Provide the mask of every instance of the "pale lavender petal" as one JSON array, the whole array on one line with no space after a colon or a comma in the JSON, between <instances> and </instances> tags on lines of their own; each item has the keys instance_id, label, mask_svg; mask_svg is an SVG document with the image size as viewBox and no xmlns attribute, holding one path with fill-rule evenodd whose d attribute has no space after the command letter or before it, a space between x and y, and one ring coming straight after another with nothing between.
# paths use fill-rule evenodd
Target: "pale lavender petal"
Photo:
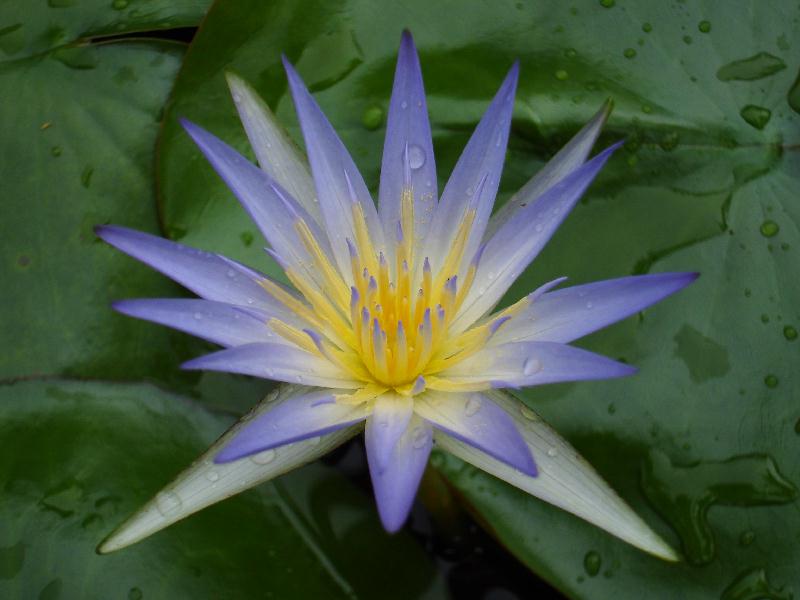
<instances>
[{"instance_id":1,"label":"pale lavender petal","mask_svg":"<svg viewBox=\"0 0 800 600\"><path fill-rule=\"evenodd\" d=\"M512 418L485 393L454 393L430 391L415 397L414 409L417 414L448 434L531 476L536 476L537 469L530 451L522 436L516 427Z\"/></svg>"},{"instance_id":2,"label":"pale lavender petal","mask_svg":"<svg viewBox=\"0 0 800 600\"><path fill-rule=\"evenodd\" d=\"M415 248L425 238L437 198L437 179L430 127L419 61L412 37L408 31L404 30L399 51L392 95L389 107L380 178L379 207L380 217L385 232L393 232L401 218L400 202L404 185L410 182L414 195L414 240ZM405 181L406 171L411 181Z\"/></svg>"},{"instance_id":3,"label":"pale lavender petal","mask_svg":"<svg viewBox=\"0 0 800 600\"><path fill-rule=\"evenodd\" d=\"M296 232L295 225L300 219L305 222L327 256L333 258L326 238L307 211L280 185L228 145L213 135L187 120L181 120L182 125L226 184L237 197L271 245L288 266L300 272L305 272L305 268L312 260Z\"/></svg>"},{"instance_id":4,"label":"pale lavender petal","mask_svg":"<svg viewBox=\"0 0 800 600\"><path fill-rule=\"evenodd\" d=\"M158 323L190 334L227 347L260 342L281 342L282 338L274 333L267 325L269 315L257 309L246 309L225 303L195 299L134 299L113 302L114 309L126 315Z\"/></svg>"},{"instance_id":5,"label":"pale lavender petal","mask_svg":"<svg viewBox=\"0 0 800 600\"><path fill-rule=\"evenodd\" d=\"M363 385L353 379L349 374L325 359L295 347L273 343L254 343L220 351L185 362L182 368L194 370L207 370L237 373L292 383L325 387L354 389Z\"/></svg>"},{"instance_id":6,"label":"pale lavender petal","mask_svg":"<svg viewBox=\"0 0 800 600\"><path fill-rule=\"evenodd\" d=\"M360 423L349 427L342 428L323 436L289 444L253 455L248 458L223 464L214 463L213 458L250 422L295 396L309 393L309 388L302 386L281 385L271 393L216 441L213 445L138 511L117 528L99 547L98 551L103 554L119 550L136 542L208 506L304 465L329 452L359 432L363 428ZM169 510L164 510L165 500L169 500Z\"/></svg>"},{"instance_id":7,"label":"pale lavender petal","mask_svg":"<svg viewBox=\"0 0 800 600\"><path fill-rule=\"evenodd\" d=\"M527 267L544 246L619 145L615 144L584 164L550 188L534 202L518 212L512 220L507 221L487 243L477 270L473 284L452 326L455 332L462 331L491 309L497 303L523 270Z\"/></svg>"},{"instance_id":8,"label":"pale lavender petal","mask_svg":"<svg viewBox=\"0 0 800 600\"><path fill-rule=\"evenodd\" d=\"M423 253L434 261L434 270L439 268L449 249L466 207L471 206L477 210L465 255L465 262L469 263L479 246L497 193L505 155L519 69L517 62L512 67L489 107L479 123L459 159L446 185L433 217Z\"/></svg>"},{"instance_id":9,"label":"pale lavender petal","mask_svg":"<svg viewBox=\"0 0 800 600\"><path fill-rule=\"evenodd\" d=\"M323 219L333 253L340 270L348 283L352 283L351 264L346 239L357 240L353 224L352 205L355 201L361 205L372 241L377 249L384 249L383 233L374 204L361 175L347 150L292 66L284 56L284 64L298 117L302 130Z\"/></svg>"},{"instance_id":10,"label":"pale lavender petal","mask_svg":"<svg viewBox=\"0 0 800 600\"><path fill-rule=\"evenodd\" d=\"M515 326L501 329L492 340L492 344L523 341L542 341L567 343L632 315L684 288L698 277L698 273L662 273L615 279L566 288L543 294L512 319Z\"/></svg>"},{"instance_id":11,"label":"pale lavender petal","mask_svg":"<svg viewBox=\"0 0 800 600\"><path fill-rule=\"evenodd\" d=\"M519 217L518 211L537 199L546 190L572 172L585 162L612 109L612 102L607 102L581 130L540 170L501 207L492 216L484 236L485 240L491 239L498 229L510 219Z\"/></svg>"},{"instance_id":12,"label":"pale lavender petal","mask_svg":"<svg viewBox=\"0 0 800 600\"><path fill-rule=\"evenodd\" d=\"M318 390L307 394L295 396L261 414L241 428L237 433L213 459L218 463L226 463L267 450L313 437L324 435L359 422L365 419L368 413L365 404L355 406L336 402L331 390Z\"/></svg>"},{"instance_id":13,"label":"pale lavender petal","mask_svg":"<svg viewBox=\"0 0 800 600\"><path fill-rule=\"evenodd\" d=\"M100 226L95 228L96 234L106 242L164 274L203 298L226 303L257 307L272 314L283 309L265 290L258 282L267 277L222 256L185 246L159 237L117 226Z\"/></svg>"},{"instance_id":14,"label":"pale lavender petal","mask_svg":"<svg viewBox=\"0 0 800 600\"><path fill-rule=\"evenodd\" d=\"M406 431L413 412L413 401L410 397L387 393L375 399L374 410L367 422L367 430L366 447L370 460L374 462L378 471L382 471L387 467L394 448L400 438Z\"/></svg>"},{"instance_id":15,"label":"pale lavender petal","mask_svg":"<svg viewBox=\"0 0 800 600\"><path fill-rule=\"evenodd\" d=\"M441 376L455 382L466 384L471 383L487 382L497 388L510 387L514 388L560 382L609 379L631 375L636 372L636 368L585 350L554 342L513 342L485 348L451 368L441 372Z\"/></svg>"},{"instance_id":16,"label":"pale lavender petal","mask_svg":"<svg viewBox=\"0 0 800 600\"><path fill-rule=\"evenodd\" d=\"M233 73L226 73L226 78L235 104L248 138L261 168L305 208L315 221L319 222L320 214L313 182L305 158L266 104L249 84Z\"/></svg>"},{"instance_id":17,"label":"pale lavender petal","mask_svg":"<svg viewBox=\"0 0 800 600\"><path fill-rule=\"evenodd\" d=\"M365 436L370 474L380 518L385 529L391 533L399 530L407 519L432 447L432 428L426 421L416 415L412 415L405 430L392 446L390 453L383 464L378 464L376 448L386 444L385 440L378 439L386 433L371 416L367 421Z\"/></svg>"}]
</instances>

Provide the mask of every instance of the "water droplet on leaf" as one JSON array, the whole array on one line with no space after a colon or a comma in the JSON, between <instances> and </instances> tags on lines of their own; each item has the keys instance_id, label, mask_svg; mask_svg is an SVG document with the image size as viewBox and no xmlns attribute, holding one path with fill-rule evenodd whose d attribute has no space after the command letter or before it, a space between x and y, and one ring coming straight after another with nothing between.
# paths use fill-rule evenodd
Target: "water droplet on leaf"
<instances>
[{"instance_id":1,"label":"water droplet on leaf","mask_svg":"<svg viewBox=\"0 0 800 600\"><path fill-rule=\"evenodd\" d=\"M743 120L756 129L761 130L767 125L771 117L771 110L755 105L747 105L741 109L740 114Z\"/></svg>"},{"instance_id":2,"label":"water droplet on leaf","mask_svg":"<svg viewBox=\"0 0 800 600\"><path fill-rule=\"evenodd\" d=\"M584 568L587 574L592 577L596 576L599 572L602 564L602 560L600 555L595 551L587 552L584 558Z\"/></svg>"}]
</instances>

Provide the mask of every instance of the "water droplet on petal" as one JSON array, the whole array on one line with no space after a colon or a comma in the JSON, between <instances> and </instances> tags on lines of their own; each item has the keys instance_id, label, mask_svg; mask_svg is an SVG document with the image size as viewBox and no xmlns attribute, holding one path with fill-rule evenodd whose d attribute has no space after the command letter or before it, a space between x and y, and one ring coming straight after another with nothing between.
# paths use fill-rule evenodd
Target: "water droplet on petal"
<instances>
[{"instance_id":1,"label":"water droplet on petal","mask_svg":"<svg viewBox=\"0 0 800 600\"><path fill-rule=\"evenodd\" d=\"M179 497L175 493L167 491L163 491L158 493L155 500L158 511L165 517L173 515L180 510L182 503Z\"/></svg>"},{"instance_id":2,"label":"water droplet on petal","mask_svg":"<svg viewBox=\"0 0 800 600\"><path fill-rule=\"evenodd\" d=\"M524 361L523 367L523 373L525 376L529 376L541 371L542 367L541 363L538 359L534 358L529 358Z\"/></svg>"},{"instance_id":3,"label":"water droplet on petal","mask_svg":"<svg viewBox=\"0 0 800 600\"><path fill-rule=\"evenodd\" d=\"M406 102L405 100L401 102L401 107L402 109L406 109L408 106L407 100Z\"/></svg>"},{"instance_id":4,"label":"water droplet on petal","mask_svg":"<svg viewBox=\"0 0 800 600\"><path fill-rule=\"evenodd\" d=\"M416 170L422 167L425 163L426 159L426 155L424 150L419 146L415 144L411 144L408 149L408 155L409 165L412 170Z\"/></svg>"},{"instance_id":5,"label":"water droplet on petal","mask_svg":"<svg viewBox=\"0 0 800 600\"><path fill-rule=\"evenodd\" d=\"M481 401L475 396L471 396L465 404L465 413L467 417L471 417L478 413L481 408Z\"/></svg>"},{"instance_id":6,"label":"water droplet on petal","mask_svg":"<svg viewBox=\"0 0 800 600\"><path fill-rule=\"evenodd\" d=\"M208 481L214 482L218 481L220 476L218 472L211 470L213 471L208 471L205 476Z\"/></svg>"},{"instance_id":7,"label":"water droplet on petal","mask_svg":"<svg viewBox=\"0 0 800 600\"><path fill-rule=\"evenodd\" d=\"M424 447L427 443L429 437L428 432L425 428L421 427L416 427L412 434L412 444L415 449L420 449Z\"/></svg>"},{"instance_id":8,"label":"water droplet on petal","mask_svg":"<svg viewBox=\"0 0 800 600\"><path fill-rule=\"evenodd\" d=\"M202 313L198 312L194 312L193 316L195 320L201 320L203 317Z\"/></svg>"},{"instance_id":9,"label":"water droplet on petal","mask_svg":"<svg viewBox=\"0 0 800 600\"><path fill-rule=\"evenodd\" d=\"M234 102L238 104L239 103L242 101L242 97L240 94L236 93L234 93L232 97Z\"/></svg>"},{"instance_id":10,"label":"water droplet on petal","mask_svg":"<svg viewBox=\"0 0 800 600\"><path fill-rule=\"evenodd\" d=\"M256 464L261 465L265 465L270 463L274 461L276 457L276 451L273 449L269 449L250 456L251 461Z\"/></svg>"},{"instance_id":11,"label":"water droplet on petal","mask_svg":"<svg viewBox=\"0 0 800 600\"><path fill-rule=\"evenodd\" d=\"M233 279L231 278L235 278L236 274L235 270L231 269L228 269L226 273L227 277Z\"/></svg>"},{"instance_id":12,"label":"water droplet on petal","mask_svg":"<svg viewBox=\"0 0 800 600\"><path fill-rule=\"evenodd\" d=\"M316 436L308 439L308 442L310 446L317 446L321 442L321 438L320 436Z\"/></svg>"},{"instance_id":13,"label":"water droplet on petal","mask_svg":"<svg viewBox=\"0 0 800 600\"><path fill-rule=\"evenodd\" d=\"M552 447L547 450L547 455L552 458L557 456L558 452L556 448L554 447Z\"/></svg>"},{"instance_id":14,"label":"water droplet on petal","mask_svg":"<svg viewBox=\"0 0 800 600\"><path fill-rule=\"evenodd\" d=\"M525 419L536 422L541 420L539 416L533 411L529 408L523 404L521 404L519 409L521 414Z\"/></svg>"}]
</instances>

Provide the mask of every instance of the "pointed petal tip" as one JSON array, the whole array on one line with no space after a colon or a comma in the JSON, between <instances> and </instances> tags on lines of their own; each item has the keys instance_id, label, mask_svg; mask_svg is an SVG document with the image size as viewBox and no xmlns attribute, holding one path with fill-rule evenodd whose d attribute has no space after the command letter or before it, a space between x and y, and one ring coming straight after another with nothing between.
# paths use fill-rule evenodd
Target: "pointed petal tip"
<instances>
[{"instance_id":1,"label":"pointed petal tip","mask_svg":"<svg viewBox=\"0 0 800 600\"><path fill-rule=\"evenodd\" d=\"M407 519L407 515L400 519L398 519L396 515L386 515L379 512L381 523L385 531L389 534L395 534L401 530Z\"/></svg>"}]
</instances>

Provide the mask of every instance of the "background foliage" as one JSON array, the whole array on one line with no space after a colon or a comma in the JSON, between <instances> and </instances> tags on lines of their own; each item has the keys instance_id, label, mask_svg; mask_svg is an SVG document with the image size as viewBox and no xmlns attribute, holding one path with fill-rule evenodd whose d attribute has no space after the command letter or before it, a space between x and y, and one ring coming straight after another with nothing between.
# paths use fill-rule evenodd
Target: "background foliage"
<instances>
[{"instance_id":1,"label":"background foliage","mask_svg":"<svg viewBox=\"0 0 800 600\"><path fill-rule=\"evenodd\" d=\"M93 547L110 529L186 464L230 422L219 410L235 413L259 399L267 384L233 377L186 375L176 367L205 346L180 334L116 315L106 306L113 298L181 295L168 281L95 241L92 226L111 222L162 234L272 270L257 231L176 124L184 115L249 153L222 75L232 69L253 83L300 141L279 58L284 51L310 85L374 190L376 184L399 31L410 27L420 48L440 177L443 182L506 69L519 57L522 70L501 201L522 184L610 96L617 104L601 143L625 137L626 144L542 255L509 294L509 300L558 275L574 282L661 270L699 270L703 277L682 295L585 341L585 347L637 364L642 373L630 380L528 389L522 398L565 434L627 500L686 555L683 564L666 565L443 454L435 454L424 493L433 516L454 496L525 565L574 598L632 597L782 599L800 589L799 433L800 284L796 275L800 242L800 6L792 2L587 0L518 2L218 1L136 0L52 0L35 3L6 1L0 4L0 169L3 193L0 387L0 495L0 593L4 597L171 597L189 592L193 597L438 596L444 593L430 558L410 536L384 537L367 496L333 468L316 465L213 508L117 556L95 557ZM148 33L202 24L190 47ZM401 574L387 592L382 564Z\"/></svg>"}]
</instances>

